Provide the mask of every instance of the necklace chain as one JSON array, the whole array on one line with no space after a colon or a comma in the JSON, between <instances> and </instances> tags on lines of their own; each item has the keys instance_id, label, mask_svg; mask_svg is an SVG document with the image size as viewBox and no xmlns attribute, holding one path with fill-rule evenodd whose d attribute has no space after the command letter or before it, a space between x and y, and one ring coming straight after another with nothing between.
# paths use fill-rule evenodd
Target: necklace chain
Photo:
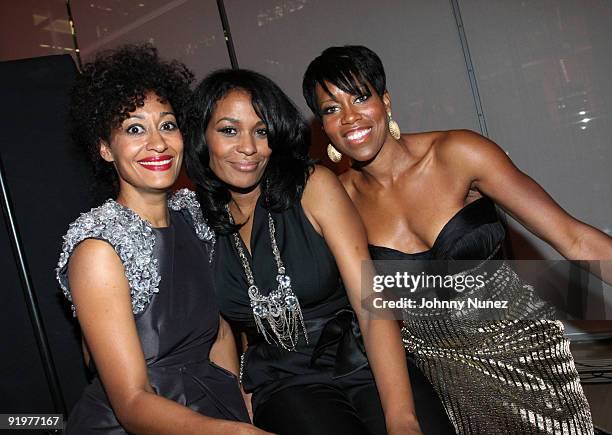
<instances>
[{"instance_id":1,"label":"necklace chain","mask_svg":"<svg viewBox=\"0 0 612 435\"><path fill-rule=\"evenodd\" d=\"M300 325L307 344L308 338L299 301L291 286L291 279L287 274L280 255L275 235L275 226L271 215L268 211L268 226L273 254L277 267L277 274L276 278L277 288L269 291L266 296L261 293L256 283L239 235L237 231L231 235L246 277L249 286L248 293L257 329L262 333L267 343L274 343L289 351L295 350L299 337ZM226 210L231 224L235 223L228 204L226 204Z\"/></svg>"}]
</instances>

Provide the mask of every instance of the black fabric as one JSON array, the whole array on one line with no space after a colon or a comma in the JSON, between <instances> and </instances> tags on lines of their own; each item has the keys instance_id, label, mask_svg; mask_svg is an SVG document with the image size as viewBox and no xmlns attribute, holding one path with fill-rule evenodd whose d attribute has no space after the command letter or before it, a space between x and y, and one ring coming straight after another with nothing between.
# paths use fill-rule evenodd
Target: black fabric
<instances>
[{"instance_id":1,"label":"black fabric","mask_svg":"<svg viewBox=\"0 0 612 435\"><path fill-rule=\"evenodd\" d=\"M1 116L7 128L0 129L0 151L23 250L49 343L51 355L57 369L61 389L68 409L75 403L87 383L86 370L81 356L80 339L76 323L54 277L54 269L61 244L61 238L70 222L81 212L91 207L88 191L88 166L72 146L68 131L68 93L78 72L69 54L12 61L0 62L0 93L2 97ZM7 357L0 361L0 409L8 413L46 413L61 412L54 409L26 305L11 248L6 235L4 212L0 224L0 265L3 311L0 317L0 348Z\"/></svg>"},{"instance_id":2,"label":"black fabric","mask_svg":"<svg viewBox=\"0 0 612 435\"><path fill-rule=\"evenodd\" d=\"M250 346L244 356L243 385L246 390L252 392L255 421L273 425L275 433L294 433L296 425L289 421L304 411L299 404L311 402L311 385L319 385L325 390L343 397L342 401L328 403L324 406L318 403L309 408L311 427L319 427L319 421L324 420L326 415L341 415L346 404L358 389L368 388L376 406L368 406L368 412L378 413L377 417L371 417L364 411L356 414L362 428L366 428L365 418L384 421L374 380L363 352L363 345L355 316L350 306L333 257L323 237L317 233L305 215L300 203L282 213L272 213L275 224L277 243L294 291L299 299L308 333L309 344L302 337L295 351L287 351L276 345L268 344L256 330L247 290L248 286L244 271L230 236L217 237L213 267L219 304L223 315L239 329L246 332ZM268 225L268 212L264 209L260 197L254 213L251 241L252 257L245 248L257 284L263 293L276 286L277 267L273 256ZM283 417L278 412L270 411L280 400L288 413ZM290 394L293 400L284 400L285 394ZM375 433L385 433L384 427ZM336 411L334 403L340 404Z\"/></svg>"},{"instance_id":3,"label":"black fabric","mask_svg":"<svg viewBox=\"0 0 612 435\"><path fill-rule=\"evenodd\" d=\"M406 253L386 247L370 245L369 249L373 260L479 260L486 259L505 238L505 230L499 219L494 203L487 197L482 197L470 203L461 209L447 222L438 235L432 247L428 250L416 253ZM417 366L412 355L407 354L410 377L414 393L417 414L424 433L456 433L433 387L426 377ZM466 265L462 261L461 268Z\"/></svg>"},{"instance_id":4,"label":"black fabric","mask_svg":"<svg viewBox=\"0 0 612 435\"><path fill-rule=\"evenodd\" d=\"M308 321L306 325L307 330L322 330L311 355L310 365L313 366L317 365L319 358L323 356L327 350L335 348L335 361L332 377L337 378L344 376L360 368L367 366L368 362L365 353L365 348L356 318L355 313L351 310L346 309L340 311L330 320L323 318ZM316 324L321 322L321 325Z\"/></svg>"},{"instance_id":5,"label":"black fabric","mask_svg":"<svg viewBox=\"0 0 612 435\"><path fill-rule=\"evenodd\" d=\"M352 382L342 388L327 384L299 385L283 389L272 395L255 415L255 425L273 433L303 435L371 434L385 433L386 428L375 385L370 382L361 384ZM449 435L456 433L438 397L430 383L415 364L412 358L408 357L408 368L415 404L417 417L424 435Z\"/></svg>"},{"instance_id":6,"label":"black fabric","mask_svg":"<svg viewBox=\"0 0 612 435\"><path fill-rule=\"evenodd\" d=\"M291 279L293 290L299 298L305 319L327 316L349 305L334 258L325 241L314 229L302 210L301 205L297 204L283 213L272 213L276 231L276 238L287 273ZM255 326L247 292L248 285L244 271L230 236L219 236L216 246L216 252L213 265L217 287L223 291L218 294L219 305L222 313L229 319L254 330ZM276 278L277 266L273 256L268 225L268 214L262 205L261 196L256 205L250 244L252 250L251 254L244 248L257 284L262 292L277 286Z\"/></svg>"},{"instance_id":7,"label":"black fabric","mask_svg":"<svg viewBox=\"0 0 612 435\"><path fill-rule=\"evenodd\" d=\"M340 385L319 384L299 385L281 390L271 396L256 414L254 420L255 425L270 432L282 435L331 435L346 434L357 435L386 434L385 422L375 386L370 381L362 384Z\"/></svg>"},{"instance_id":8,"label":"black fabric","mask_svg":"<svg viewBox=\"0 0 612 435\"><path fill-rule=\"evenodd\" d=\"M407 364L416 413L423 435L454 435L456 432L446 412L438 395L429 381L415 363L411 354L407 353Z\"/></svg>"},{"instance_id":9,"label":"black fabric","mask_svg":"<svg viewBox=\"0 0 612 435\"><path fill-rule=\"evenodd\" d=\"M460 260L485 260L489 255L505 238L505 229L499 220L495 204L487 197L481 197L462 208L447 222L438 235L432 247L428 250L416 253L405 253L392 248L370 245L370 254L374 260L395 260L412 259L425 260L429 259Z\"/></svg>"},{"instance_id":10,"label":"black fabric","mask_svg":"<svg viewBox=\"0 0 612 435\"><path fill-rule=\"evenodd\" d=\"M243 385L246 391L253 392L253 406L256 413L259 406L279 390L293 386L317 383L335 385L340 379L345 386L350 384L350 379L361 379L373 383L373 378L363 351L363 343L356 344L361 340L356 319L353 312L350 322L340 322L331 329L337 329L337 326L347 327L339 330L337 335L321 336L327 325L332 325L349 309L343 309L329 316L305 320L305 324L309 335L309 344L301 343L295 351L287 351L275 345L259 340L250 343L244 357ZM340 335L343 339L336 340Z\"/></svg>"},{"instance_id":11,"label":"black fabric","mask_svg":"<svg viewBox=\"0 0 612 435\"><path fill-rule=\"evenodd\" d=\"M155 392L210 417L249 422L236 377L231 373L209 361L208 356L218 331L219 313L214 298L213 286L207 251L182 213L171 212L171 224L168 228L154 229L156 243L154 255L158 260L162 278L159 289L143 313L135 316L137 329L148 369L149 381ZM74 409L67 426L66 434L109 433L124 433L108 404L108 399L99 380L96 376Z\"/></svg>"}]
</instances>

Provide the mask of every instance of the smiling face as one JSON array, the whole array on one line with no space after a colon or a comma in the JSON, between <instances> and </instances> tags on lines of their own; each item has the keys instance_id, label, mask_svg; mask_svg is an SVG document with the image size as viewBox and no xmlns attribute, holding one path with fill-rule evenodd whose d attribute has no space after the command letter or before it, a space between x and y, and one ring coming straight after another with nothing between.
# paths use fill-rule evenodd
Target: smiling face
<instances>
[{"instance_id":1,"label":"smiling face","mask_svg":"<svg viewBox=\"0 0 612 435\"><path fill-rule=\"evenodd\" d=\"M179 174L181 166L183 153L183 140L171 107L168 102L161 102L158 96L150 92L145 98L143 107L138 107L133 113L111 132L109 143L101 142L100 153L103 159L114 164L119 180L120 197L136 192L144 193L148 192L155 193L166 192L175 182Z\"/></svg>"},{"instance_id":2,"label":"smiling face","mask_svg":"<svg viewBox=\"0 0 612 435\"><path fill-rule=\"evenodd\" d=\"M387 113L390 109L390 101L386 91L381 99L370 86L370 95L353 95L342 90L333 84L326 82L330 95L318 84L315 90L322 124L326 134L336 148L354 160L364 162L375 158L385 141L390 138L387 123Z\"/></svg>"},{"instance_id":3,"label":"smiling face","mask_svg":"<svg viewBox=\"0 0 612 435\"><path fill-rule=\"evenodd\" d=\"M217 176L228 185L241 189L247 189L258 184L262 177L272 151L268 146L267 129L265 124L259 117L253 108L250 95L242 90L232 90L222 99L217 102L214 110L205 132L205 137L209 152L210 160L210 167Z\"/></svg>"}]
</instances>

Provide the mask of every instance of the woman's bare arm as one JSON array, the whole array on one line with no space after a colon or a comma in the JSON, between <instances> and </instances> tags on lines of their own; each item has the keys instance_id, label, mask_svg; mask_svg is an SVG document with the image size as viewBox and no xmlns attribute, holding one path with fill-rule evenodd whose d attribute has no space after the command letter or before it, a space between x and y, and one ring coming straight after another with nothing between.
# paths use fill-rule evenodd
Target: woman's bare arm
<instances>
[{"instance_id":1,"label":"woman's bare arm","mask_svg":"<svg viewBox=\"0 0 612 435\"><path fill-rule=\"evenodd\" d=\"M129 432L152 434L178 434L203 433L218 434L241 433L262 433L251 425L207 417L173 401L155 394L148 381L147 370L132 311L130 291L121 261L110 245L102 241L89 239L82 242L75 250L70 259L68 273L72 296L83 335L113 409L119 421Z\"/></svg>"},{"instance_id":2,"label":"woman's bare arm","mask_svg":"<svg viewBox=\"0 0 612 435\"><path fill-rule=\"evenodd\" d=\"M531 232L548 243L566 258L574 260L612 260L612 238L601 231L573 217L557 204L549 194L536 182L517 168L503 150L493 142L476 133L468 131L455 131L450 133L442 148L443 158L447 158L449 165L454 165L453 171L460 171L471 177L474 187L491 198ZM612 283L612 270L606 270L612 262L608 261L603 263L602 278L608 282Z\"/></svg>"},{"instance_id":3,"label":"woman's bare arm","mask_svg":"<svg viewBox=\"0 0 612 435\"><path fill-rule=\"evenodd\" d=\"M574 218L558 205L544 189L531 178L519 170L501 148L493 142L476 133L468 131L454 131L446 138L445 153L454 160L457 167L470 174L477 189L491 198L533 233L549 243L566 258L587 260L612 259L612 238L604 233Z\"/></svg>"},{"instance_id":4,"label":"woman's bare arm","mask_svg":"<svg viewBox=\"0 0 612 435\"><path fill-rule=\"evenodd\" d=\"M344 283L351 304L357 315L364 342L381 400L389 433L420 433L416 417L403 346L397 321L391 320L374 319L361 307L362 299L361 281L362 277L362 262L370 260L365 230L358 213L336 176L324 167L317 167L309 180L303 195L302 204L307 215L315 228L324 238L334 256Z\"/></svg>"},{"instance_id":5,"label":"woman's bare arm","mask_svg":"<svg viewBox=\"0 0 612 435\"><path fill-rule=\"evenodd\" d=\"M228 370L238 377L239 373L239 364L235 338L229 324L219 315L219 328L216 340L211 348L210 355L210 360L216 364Z\"/></svg>"}]
</instances>

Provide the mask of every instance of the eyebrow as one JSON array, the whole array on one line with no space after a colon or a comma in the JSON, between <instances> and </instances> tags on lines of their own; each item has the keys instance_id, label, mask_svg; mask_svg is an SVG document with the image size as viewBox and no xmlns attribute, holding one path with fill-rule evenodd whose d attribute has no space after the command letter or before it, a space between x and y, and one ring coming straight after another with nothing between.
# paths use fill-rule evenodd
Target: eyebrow
<instances>
[{"instance_id":1,"label":"eyebrow","mask_svg":"<svg viewBox=\"0 0 612 435\"><path fill-rule=\"evenodd\" d=\"M239 120L235 118L228 117L224 117L217 120L215 124L217 124L223 121L227 121L235 123L240 123L240 120Z\"/></svg>"},{"instance_id":2,"label":"eyebrow","mask_svg":"<svg viewBox=\"0 0 612 435\"><path fill-rule=\"evenodd\" d=\"M330 97L330 98L320 101L320 105L321 104L329 102L337 102L337 99L335 97L331 96Z\"/></svg>"},{"instance_id":3,"label":"eyebrow","mask_svg":"<svg viewBox=\"0 0 612 435\"><path fill-rule=\"evenodd\" d=\"M134 115L131 115L126 119L135 118L143 120L145 119L145 116L141 115L133 114ZM176 115L172 112L160 112L160 116L164 116L171 115L173 116Z\"/></svg>"},{"instance_id":4,"label":"eyebrow","mask_svg":"<svg viewBox=\"0 0 612 435\"><path fill-rule=\"evenodd\" d=\"M320 100L320 104L332 101L332 102L336 102L338 101L335 95L333 95L329 89L322 86L320 86L322 90L328 98L321 101Z\"/></svg>"},{"instance_id":5,"label":"eyebrow","mask_svg":"<svg viewBox=\"0 0 612 435\"><path fill-rule=\"evenodd\" d=\"M223 121L228 121L233 123L240 124L241 122L239 119L235 118L227 117L223 117L216 121L215 124L216 125L222 122ZM266 126L266 123L262 120L260 119L255 125L255 126L259 126L261 125Z\"/></svg>"}]
</instances>

